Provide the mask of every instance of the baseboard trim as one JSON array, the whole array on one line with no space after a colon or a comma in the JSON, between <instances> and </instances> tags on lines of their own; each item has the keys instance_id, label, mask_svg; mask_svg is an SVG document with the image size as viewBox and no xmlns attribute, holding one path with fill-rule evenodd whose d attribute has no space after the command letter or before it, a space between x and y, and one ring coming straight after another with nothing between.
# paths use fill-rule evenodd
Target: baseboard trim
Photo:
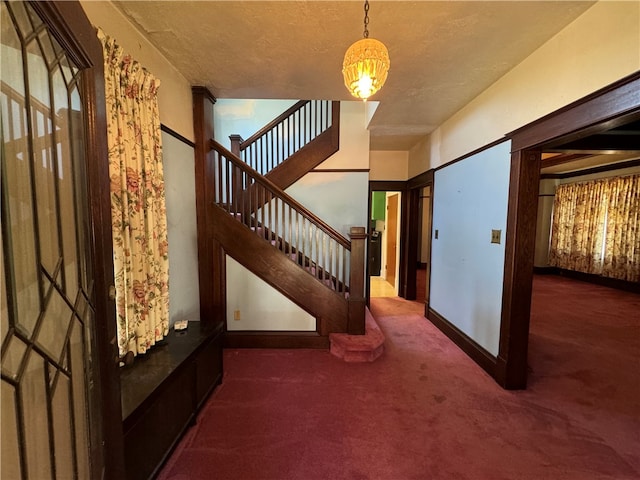
<instances>
[{"instance_id":1,"label":"baseboard trim","mask_svg":"<svg viewBox=\"0 0 640 480\"><path fill-rule=\"evenodd\" d=\"M627 291L634 293L640 293L640 283L639 283L592 274L554 267L534 267L534 274L553 274L573 279L620 290Z\"/></svg>"},{"instance_id":2,"label":"baseboard trim","mask_svg":"<svg viewBox=\"0 0 640 480\"><path fill-rule=\"evenodd\" d=\"M433 309L429 308L427 318L485 371L496 380L497 367L497 359L493 356L481 346L473 340Z\"/></svg>"},{"instance_id":3,"label":"baseboard trim","mask_svg":"<svg viewBox=\"0 0 640 480\"><path fill-rule=\"evenodd\" d=\"M560 273L560 269L556 268L558 267L546 266L542 267L538 266L534 266L533 269L533 273L535 274L546 275L556 275Z\"/></svg>"},{"instance_id":4,"label":"baseboard trim","mask_svg":"<svg viewBox=\"0 0 640 480\"><path fill-rule=\"evenodd\" d=\"M329 349L330 345L329 336L321 336L314 332L276 332L272 331L238 332L227 331L225 335L224 344L224 348L285 348L289 349L300 348Z\"/></svg>"}]
</instances>

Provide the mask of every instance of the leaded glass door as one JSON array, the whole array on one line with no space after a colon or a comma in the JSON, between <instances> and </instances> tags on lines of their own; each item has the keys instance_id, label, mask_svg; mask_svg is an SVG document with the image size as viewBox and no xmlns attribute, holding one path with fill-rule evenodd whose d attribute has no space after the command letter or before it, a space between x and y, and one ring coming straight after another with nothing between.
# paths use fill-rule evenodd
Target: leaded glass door
<instances>
[{"instance_id":1,"label":"leaded glass door","mask_svg":"<svg viewBox=\"0 0 640 480\"><path fill-rule=\"evenodd\" d=\"M1 183L2 245L1 270L1 373L2 441L0 477L10 479L91 478L101 471L103 462L101 402L96 322L105 312L96 312L95 222L89 196L90 164L87 153L87 83L73 55L56 38L61 38L48 22L43 21L41 9L26 2L12 1L1 4L1 122L2 142Z\"/></svg>"}]
</instances>

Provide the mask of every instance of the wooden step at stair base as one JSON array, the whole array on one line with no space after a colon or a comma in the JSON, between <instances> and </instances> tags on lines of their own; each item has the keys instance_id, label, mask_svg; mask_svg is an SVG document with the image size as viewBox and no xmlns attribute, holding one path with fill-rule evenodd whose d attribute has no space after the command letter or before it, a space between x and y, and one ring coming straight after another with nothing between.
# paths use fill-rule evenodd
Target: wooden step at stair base
<instances>
[{"instance_id":1,"label":"wooden step at stair base","mask_svg":"<svg viewBox=\"0 0 640 480\"><path fill-rule=\"evenodd\" d=\"M383 354L385 337L367 307L365 314L365 335L352 335L344 333L332 333L329 335L330 339L330 352L335 356L342 359L346 362L372 362Z\"/></svg>"}]
</instances>

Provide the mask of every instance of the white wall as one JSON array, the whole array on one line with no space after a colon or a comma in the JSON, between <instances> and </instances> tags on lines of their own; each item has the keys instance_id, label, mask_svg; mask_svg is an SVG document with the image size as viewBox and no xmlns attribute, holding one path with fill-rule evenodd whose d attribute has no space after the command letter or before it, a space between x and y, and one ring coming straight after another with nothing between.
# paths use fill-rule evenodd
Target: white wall
<instances>
[{"instance_id":1,"label":"white wall","mask_svg":"<svg viewBox=\"0 0 640 480\"><path fill-rule=\"evenodd\" d=\"M404 181L408 179L409 151L371 151L369 158L370 164L369 181L381 180L390 181Z\"/></svg>"},{"instance_id":2,"label":"white wall","mask_svg":"<svg viewBox=\"0 0 640 480\"><path fill-rule=\"evenodd\" d=\"M314 317L299 307L259 278L246 269L228 255L226 258L227 278L227 329L231 331L254 330L285 331L316 331L316 321ZM241 320L235 320L233 315L237 312Z\"/></svg>"},{"instance_id":3,"label":"white wall","mask_svg":"<svg viewBox=\"0 0 640 480\"><path fill-rule=\"evenodd\" d=\"M192 147L163 132L162 136L163 148L163 163L165 184L169 249L169 266L170 324L182 319L191 320L199 320L199 292L195 190L194 152Z\"/></svg>"},{"instance_id":4,"label":"white wall","mask_svg":"<svg viewBox=\"0 0 640 480\"><path fill-rule=\"evenodd\" d=\"M163 133L163 160L165 187L167 191L167 210L169 251L170 315L171 324L178 319L195 320L199 318L199 309L196 238L197 234L195 219L194 153L192 147L170 136ZM160 122L188 139L194 140L191 85L171 64L110 2L81 0L81 4L93 26L102 28L106 35L113 37L122 48L161 81L158 93Z\"/></svg>"},{"instance_id":5,"label":"white wall","mask_svg":"<svg viewBox=\"0 0 640 480\"><path fill-rule=\"evenodd\" d=\"M600 1L546 43L458 112L430 135L429 168L435 168L501 138L508 133L593 92L640 69L640 2L620 2ZM412 166L418 160L412 158Z\"/></svg>"},{"instance_id":6,"label":"white wall","mask_svg":"<svg viewBox=\"0 0 640 480\"><path fill-rule=\"evenodd\" d=\"M347 238L352 226L368 226L367 216L368 176L365 172L347 172L314 172L306 174L303 178L287 189L286 192Z\"/></svg>"},{"instance_id":7,"label":"white wall","mask_svg":"<svg viewBox=\"0 0 640 480\"><path fill-rule=\"evenodd\" d=\"M369 132L366 127L368 123L366 106L365 102L357 101L342 101L340 104L341 111L340 118L340 150L316 168L319 169L369 169Z\"/></svg>"},{"instance_id":8,"label":"white wall","mask_svg":"<svg viewBox=\"0 0 640 480\"><path fill-rule=\"evenodd\" d=\"M162 124L170 128L190 140L194 140L191 84L173 66L120 12L110 1L101 1L81 0L81 4L91 23L96 27L101 27L106 34L116 39L117 43L129 54L151 72L161 83L158 94L160 118Z\"/></svg>"},{"instance_id":9,"label":"white wall","mask_svg":"<svg viewBox=\"0 0 640 480\"><path fill-rule=\"evenodd\" d=\"M464 160L435 171L434 194L430 307L463 332L494 356L498 355L501 309L510 162L510 142L504 142ZM502 230L501 244L490 243L492 229Z\"/></svg>"},{"instance_id":10,"label":"white wall","mask_svg":"<svg viewBox=\"0 0 640 480\"><path fill-rule=\"evenodd\" d=\"M408 163L408 178L412 178L430 169L430 165L431 141L433 136L437 135L437 131L431 135L427 136L416 144L409 150Z\"/></svg>"}]
</instances>

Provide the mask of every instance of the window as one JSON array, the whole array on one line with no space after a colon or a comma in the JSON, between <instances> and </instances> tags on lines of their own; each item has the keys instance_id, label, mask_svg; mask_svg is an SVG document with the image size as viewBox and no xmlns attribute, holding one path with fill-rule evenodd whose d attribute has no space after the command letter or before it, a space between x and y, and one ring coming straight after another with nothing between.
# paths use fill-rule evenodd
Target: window
<instances>
[{"instance_id":1,"label":"window","mask_svg":"<svg viewBox=\"0 0 640 480\"><path fill-rule=\"evenodd\" d=\"M560 185L556 192L554 207L550 253L550 264L562 268L635 282L640 281L640 174L578 183Z\"/></svg>"}]
</instances>

